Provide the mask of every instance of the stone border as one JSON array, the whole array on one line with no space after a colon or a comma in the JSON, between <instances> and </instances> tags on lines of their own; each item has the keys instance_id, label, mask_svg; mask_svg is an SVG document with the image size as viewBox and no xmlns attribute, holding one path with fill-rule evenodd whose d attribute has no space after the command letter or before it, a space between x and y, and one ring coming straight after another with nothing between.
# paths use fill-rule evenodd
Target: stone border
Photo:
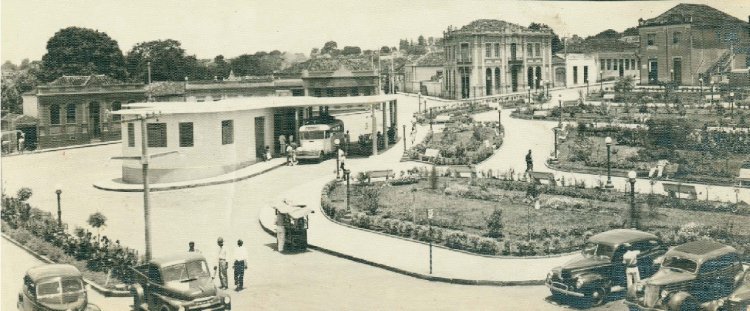
<instances>
[{"instance_id":1,"label":"stone border","mask_svg":"<svg viewBox=\"0 0 750 311\"><path fill-rule=\"evenodd\" d=\"M44 149L29 151L22 153L17 152L9 154L2 155L2 157L10 157L26 155L31 155L51 152L64 150L85 148L109 145L119 143L123 140L114 140L110 141L102 142L68 146L55 148Z\"/></svg>"},{"instance_id":2,"label":"stone border","mask_svg":"<svg viewBox=\"0 0 750 311\"><path fill-rule=\"evenodd\" d=\"M409 271L391 266L370 261L321 247L310 244L307 247L330 255L379 268L404 275L424 280L436 282L441 282L462 285L498 286L536 286L544 284L544 280L512 281L471 280L465 279L441 277L423 274ZM259 223L264 231L273 236L276 235L275 231L265 227L262 221L259 218Z\"/></svg>"},{"instance_id":3,"label":"stone border","mask_svg":"<svg viewBox=\"0 0 750 311\"><path fill-rule=\"evenodd\" d=\"M221 180L199 182L201 181L199 180L195 183L179 185L167 186L157 184L153 184L149 187L151 192L158 191L168 191L173 190L195 188L200 187L217 185L237 182L263 174L280 167L286 166L286 162L282 163L257 172L252 173L246 176L237 177ZM143 188L112 188L96 184L92 184L93 187L100 190L118 192L143 192ZM212 179L217 177L212 177Z\"/></svg>"},{"instance_id":4,"label":"stone border","mask_svg":"<svg viewBox=\"0 0 750 311\"><path fill-rule=\"evenodd\" d=\"M112 290L105 287L91 280L84 278L83 281L89 285L102 295L106 297L130 297L131 295L129 290L124 291L118 290ZM2 237L17 246L24 250L31 255L36 258L45 263L49 264L56 263L44 255L42 255L37 253L32 250L4 233L2 233Z\"/></svg>"}]
</instances>

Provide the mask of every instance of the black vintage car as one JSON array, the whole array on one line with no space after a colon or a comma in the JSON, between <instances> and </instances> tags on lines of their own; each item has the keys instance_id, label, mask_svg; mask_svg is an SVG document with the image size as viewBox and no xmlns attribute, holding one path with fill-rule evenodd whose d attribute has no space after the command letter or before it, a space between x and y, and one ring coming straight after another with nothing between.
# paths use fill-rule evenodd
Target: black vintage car
<instances>
[{"instance_id":1,"label":"black vintage car","mask_svg":"<svg viewBox=\"0 0 750 311\"><path fill-rule=\"evenodd\" d=\"M631 310L667 310L671 311L696 310L716 310L727 296L740 286L744 272L739 255L734 248L709 240L700 240L680 245L668 251L665 255L660 269L657 273L641 282L642 290L634 300L625 300Z\"/></svg>"},{"instance_id":2,"label":"black vintage car","mask_svg":"<svg viewBox=\"0 0 750 311\"><path fill-rule=\"evenodd\" d=\"M206 310L218 311L231 310L231 302L229 296L218 291L214 283L205 259L201 254L188 252L160 258L154 259L147 263L133 268L136 282L130 289L134 299L134 310L140 310L169 311Z\"/></svg>"},{"instance_id":3,"label":"black vintage car","mask_svg":"<svg viewBox=\"0 0 750 311\"><path fill-rule=\"evenodd\" d=\"M750 311L750 270L746 270L742 283L738 288L723 301L723 304L720 310L725 311Z\"/></svg>"},{"instance_id":4,"label":"black vintage car","mask_svg":"<svg viewBox=\"0 0 750 311\"><path fill-rule=\"evenodd\" d=\"M587 303L593 305L599 305L605 302L608 294L625 290L627 285L623 255L629 251L640 251L637 257L639 271L641 276L647 277L655 273L658 268L653 262L666 252L666 248L655 235L637 230L627 229L615 229L592 236L587 242L581 254L562 266L554 268L547 276L546 284L557 301L572 303Z\"/></svg>"},{"instance_id":5,"label":"black vintage car","mask_svg":"<svg viewBox=\"0 0 750 311\"><path fill-rule=\"evenodd\" d=\"M29 269L24 277L24 284L18 296L17 306L19 310L28 311L54 311L58 310L83 311L99 311L100 308L88 302L88 296L81 272L76 267L66 264L47 264Z\"/></svg>"}]
</instances>

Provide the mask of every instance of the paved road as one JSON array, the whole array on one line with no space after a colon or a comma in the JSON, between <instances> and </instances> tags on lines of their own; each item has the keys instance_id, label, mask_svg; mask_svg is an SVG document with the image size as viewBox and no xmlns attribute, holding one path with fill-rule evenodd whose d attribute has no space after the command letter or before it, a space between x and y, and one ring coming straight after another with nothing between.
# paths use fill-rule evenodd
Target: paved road
<instances>
[{"instance_id":1,"label":"paved road","mask_svg":"<svg viewBox=\"0 0 750 311\"><path fill-rule=\"evenodd\" d=\"M434 309L446 310L463 309L490 310L555 310L561 307L545 302L548 292L545 287L490 287L462 286L419 280L313 251L296 255L282 255L274 251L275 239L261 230L257 218L260 207L270 204L293 183L305 183L326 174L333 176L334 162L328 161L320 164L283 167L263 175L236 183L166 192L155 192L152 196L153 249L155 256L186 250L188 241L195 241L198 249L205 254L213 266L216 237L223 236L231 246L238 237L244 240L250 254L247 289L239 293L233 293L233 304L236 310L327 310L335 309L360 310L383 309L413 310ZM30 201L32 205L56 213L55 184L62 184L63 219L72 226L86 227L86 217L98 210L108 217L107 225L101 233L137 249L143 250L142 194L109 192L95 189L90 185L96 180L118 177L121 162L107 159L120 153L119 144L6 158L2 162L4 185L11 194L22 186L32 187L34 194ZM21 281L22 265L34 262L17 254L4 243L2 247L2 300L13 302ZM416 99L405 97L399 101L402 121L410 120L406 102L416 103ZM126 306L108 298L100 305L106 310L127 310ZM608 308L623 309L619 302L612 302Z\"/></svg>"},{"instance_id":2,"label":"paved road","mask_svg":"<svg viewBox=\"0 0 750 311\"><path fill-rule=\"evenodd\" d=\"M22 280L27 270L43 263L23 250L23 249L3 238L0 246L2 249L2 282L1 280L2 288L0 298L0 309L5 310L15 310L18 294L22 284ZM89 302L98 305L104 310L129 310L132 303L132 299L126 298L107 298L101 295L93 289L88 289Z\"/></svg>"}]
</instances>

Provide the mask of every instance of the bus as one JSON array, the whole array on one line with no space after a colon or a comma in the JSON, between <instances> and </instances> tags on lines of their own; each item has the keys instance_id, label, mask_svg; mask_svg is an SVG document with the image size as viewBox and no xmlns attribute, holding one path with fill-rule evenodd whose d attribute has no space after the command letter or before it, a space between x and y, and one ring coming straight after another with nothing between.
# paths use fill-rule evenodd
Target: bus
<instances>
[{"instance_id":1,"label":"bus","mask_svg":"<svg viewBox=\"0 0 750 311\"><path fill-rule=\"evenodd\" d=\"M343 142L344 132L344 124L341 120L331 117L325 118L318 118L306 120L304 125L300 127L299 131L300 139L300 145L297 149L296 154L298 160L314 160L321 161L327 157L335 155L336 149L334 140L339 139L340 143Z\"/></svg>"}]
</instances>

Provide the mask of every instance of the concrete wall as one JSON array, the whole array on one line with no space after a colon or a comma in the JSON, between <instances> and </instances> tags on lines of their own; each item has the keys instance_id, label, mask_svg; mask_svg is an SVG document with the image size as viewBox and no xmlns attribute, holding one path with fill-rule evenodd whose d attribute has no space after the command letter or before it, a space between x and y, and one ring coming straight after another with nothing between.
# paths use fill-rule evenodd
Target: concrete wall
<instances>
[{"instance_id":1,"label":"concrete wall","mask_svg":"<svg viewBox=\"0 0 750 311\"><path fill-rule=\"evenodd\" d=\"M38 99L36 95L37 94L30 94L28 95L22 95L22 101L23 99L22 107L23 111L21 112L25 115L26 115L38 118L39 117L38 106Z\"/></svg>"},{"instance_id":2,"label":"concrete wall","mask_svg":"<svg viewBox=\"0 0 750 311\"><path fill-rule=\"evenodd\" d=\"M598 80L598 70L596 60L594 56L589 54L567 54L566 59L566 73L565 86L577 86L586 85L586 81L588 81L590 85L596 83ZM584 72L587 67L588 79L584 79ZM575 66L577 70L573 70ZM578 77L574 77L575 74Z\"/></svg>"},{"instance_id":3,"label":"concrete wall","mask_svg":"<svg viewBox=\"0 0 750 311\"><path fill-rule=\"evenodd\" d=\"M150 181L156 183L172 182L205 178L221 175L257 162L255 142L255 117L265 117L265 123L264 144L273 148L274 139L273 134L273 113L271 109L259 109L228 112L195 114L174 114L160 116L158 120L148 120L147 123L166 123L167 131L167 147L148 147L149 154L154 154L175 151L179 152L150 160ZM121 132L123 137L122 148L123 156L141 156L141 127L139 122L134 122L135 141L133 147L129 147L128 128L127 124L123 124ZM141 163L137 160L124 160L122 166L123 181L130 183L142 183ZM193 147L179 147L179 122L193 122ZM221 124L223 120L234 120L234 143L222 145L222 131Z\"/></svg>"}]
</instances>

